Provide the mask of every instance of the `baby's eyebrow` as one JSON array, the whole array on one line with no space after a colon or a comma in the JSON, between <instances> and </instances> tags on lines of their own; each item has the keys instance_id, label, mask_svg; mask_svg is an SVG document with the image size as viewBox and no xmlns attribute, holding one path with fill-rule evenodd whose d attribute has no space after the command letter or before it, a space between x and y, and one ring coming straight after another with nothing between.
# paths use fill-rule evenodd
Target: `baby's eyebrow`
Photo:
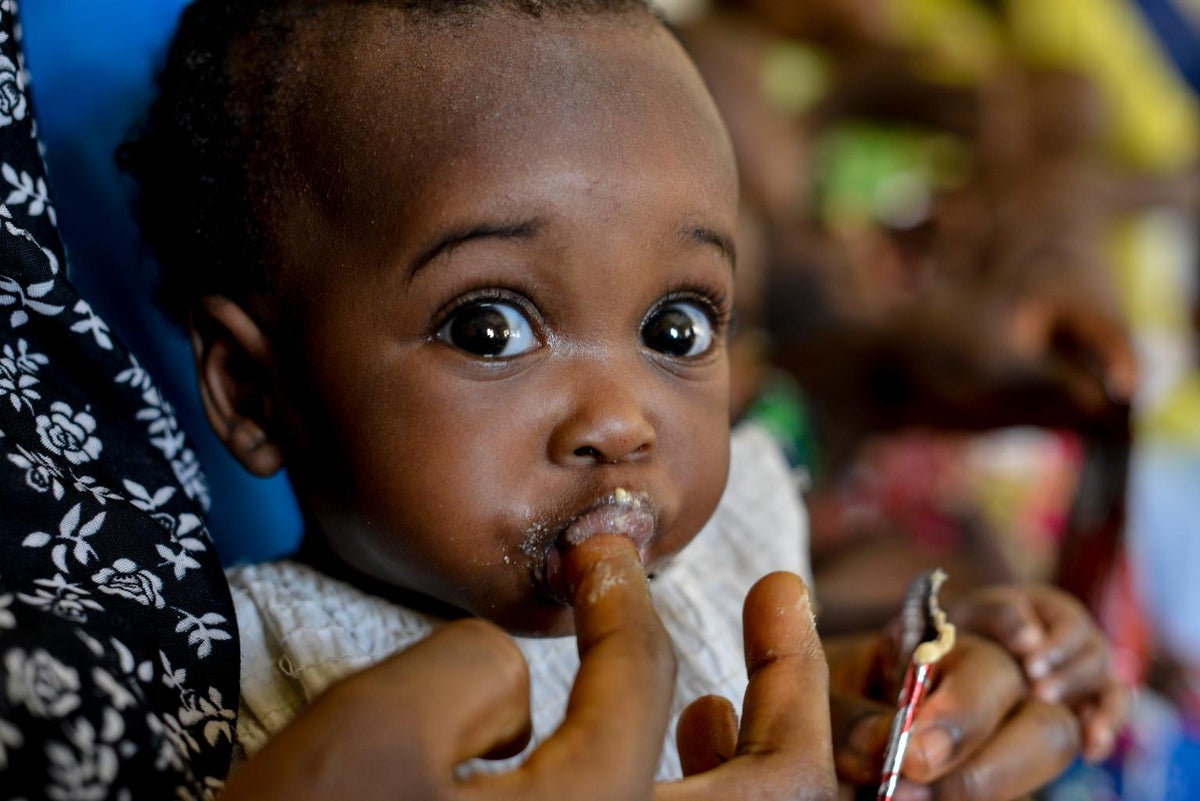
<instances>
[{"instance_id":1,"label":"baby's eyebrow","mask_svg":"<svg viewBox=\"0 0 1200 801\"><path fill-rule=\"evenodd\" d=\"M485 223L461 227L444 232L413 259L408 271L408 281L413 280L418 272L439 256L468 241L491 238L500 239L526 238L534 235L541 224L540 220L535 218L513 223ZM698 244L716 247L733 270L736 264L736 251L732 237L716 230L702 225L685 226L680 235L686 244Z\"/></svg>"},{"instance_id":2,"label":"baby's eyebrow","mask_svg":"<svg viewBox=\"0 0 1200 801\"><path fill-rule=\"evenodd\" d=\"M491 238L503 239L524 238L534 235L541 222L537 218L514 223L486 223L462 227L444 232L433 242L421 251L411 264L408 273L408 280L411 281L419 271L440 255L466 242L473 240Z\"/></svg>"},{"instance_id":3,"label":"baby's eyebrow","mask_svg":"<svg viewBox=\"0 0 1200 801\"><path fill-rule=\"evenodd\" d=\"M736 251L732 237L710 228L703 226L688 226L682 233L684 239L688 242L715 246L721 253L732 269L736 267Z\"/></svg>"}]
</instances>

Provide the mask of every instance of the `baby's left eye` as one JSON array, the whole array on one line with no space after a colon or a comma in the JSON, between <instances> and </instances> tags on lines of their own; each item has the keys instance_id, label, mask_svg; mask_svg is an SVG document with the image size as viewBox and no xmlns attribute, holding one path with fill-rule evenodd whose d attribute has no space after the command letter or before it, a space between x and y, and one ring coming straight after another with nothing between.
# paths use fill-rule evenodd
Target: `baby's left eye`
<instances>
[{"instance_id":1,"label":"baby's left eye","mask_svg":"<svg viewBox=\"0 0 1200 801\"><path fill-rule=\"evenodd\" d=\"M712 346L715 335L714 325L709 313L696 302L688 301L674 301L663 304L652 311L641 325L641 337L644 344L655 351L676 357L695 357L705 354Z\"/></svg>"}]
</instances>

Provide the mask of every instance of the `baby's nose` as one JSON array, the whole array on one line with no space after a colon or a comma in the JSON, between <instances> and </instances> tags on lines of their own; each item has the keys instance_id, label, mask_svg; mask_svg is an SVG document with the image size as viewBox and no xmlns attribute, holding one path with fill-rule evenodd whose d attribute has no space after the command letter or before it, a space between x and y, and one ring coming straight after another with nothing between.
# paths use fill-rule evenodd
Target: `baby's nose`
<instances>
[{"instance_id":1,"label":"baby's nose","mask_svg":"<svg viewBox=\"0 0 1200 801\"><path fill-rule=\"evenodd\" d=\"M590 381L580 383L574 394L567 415L557 425L550 442L551 460L563 465L588 464L613 464L628 460L644 458L652 452L656 443L656 432L647 413L641 391L628 380Z\"/></svg>"}]
</instances>

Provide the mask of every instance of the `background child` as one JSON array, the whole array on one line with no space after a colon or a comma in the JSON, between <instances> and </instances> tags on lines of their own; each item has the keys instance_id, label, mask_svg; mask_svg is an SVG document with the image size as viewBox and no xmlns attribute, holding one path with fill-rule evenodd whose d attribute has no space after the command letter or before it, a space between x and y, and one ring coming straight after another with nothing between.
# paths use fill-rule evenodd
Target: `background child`
<instances>
[{"instance_id":1,"label":"background child","mask_svg":"<svg viewBox=\"0 0 1200 801\"><path fill-rule=\"evenodd\" d=\"M769 569L803 570L802 529L794 492L768 438L751 429L737 434L729 479L727 330L731 298L737 182L727 137L701 81L670 36L638 2L362 4L356 3L199 4L186 13L146 134L128 156L141 181L144 231L164 262L167 299L190 317L205 405L214 430L251 472L267 476L287 464L310 530L302 562L246 568L234 577L243 639L242 743L251 751L332 681L425 637L445 618L477 614L518 633L552 635L572 632L570 565L576 550L598 535L618 534L634 544L680 658L675 715L698 694L742 695L745 682L738 608L754 580ZM956 661L961 678L940 697L973 703L971 689L997 679L983 715L940 704L961 718L943 755L919 752L930 782L978 751L1037 754L1037 766L1003 787L1017 794L1059 768L1075 751L1068 714L1031 730L1020 670L995 648L967 643ZM535 741L562 718L577 663L570 639L521 640L532 671ZM696 754L734 755L728 742L707 736L685 752L683 770L711 767ZM755 686L751 683L738 753L752 757ZM750 603L748 633L764 628L775 609ZM664 778L682 771L669 742L658 770ZM728 716L704 706L689 719L718 724ZM751 672L761 679L755 646L747 644ZM1003 733L1011 719L1030 737ZM827 732L819 719L798 729Z\"/></svg>"}]
</instances>

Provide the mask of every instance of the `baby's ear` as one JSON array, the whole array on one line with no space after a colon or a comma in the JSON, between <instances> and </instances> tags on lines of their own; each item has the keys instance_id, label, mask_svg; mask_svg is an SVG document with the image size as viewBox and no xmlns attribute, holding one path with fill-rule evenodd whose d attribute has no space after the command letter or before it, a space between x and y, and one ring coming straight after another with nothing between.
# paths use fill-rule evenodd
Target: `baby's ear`
<instances>
[{"instance_id":1,"label":"baby's ear","mask_svg":"<svg viewBox=\"0 0 1200 801\"><path fill-rule=\"evenodd\" d=\"M207 418L215 433L234 457L253 474L264 478L276 473L284 464L283 450L271 435L272 351L270 343L263 331L241 306L224 296L210 295L201 298L194 308L189 323L200 391Z\"/></svg>"}]
</instances>

